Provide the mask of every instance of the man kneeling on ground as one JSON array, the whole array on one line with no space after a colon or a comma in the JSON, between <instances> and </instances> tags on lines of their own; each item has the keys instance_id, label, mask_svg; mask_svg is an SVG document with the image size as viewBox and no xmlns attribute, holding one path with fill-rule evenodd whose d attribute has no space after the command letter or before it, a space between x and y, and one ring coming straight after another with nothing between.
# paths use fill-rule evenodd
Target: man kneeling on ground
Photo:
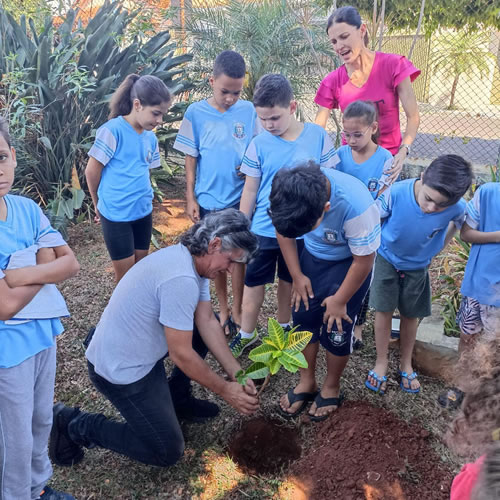
<instances>
[{"instance_id":1,"label":"man kneeling on ground","mask_svg":"<svg viewBox=\"0 0 500 500\"><path fill-rule=\"evenodd\" d=\"M101 414L86 413L58 402L54 407L54 419L49 450L52 461L59 465L73 465L83 458L83 447L99 446L120 453L143 463L159 466L171 466L180 459L184 450L184 440L179 419L200 422L216 416L220 410L216 404L194 398L191 394L191 379L222 397L226 402L245 415L255 412L259 406L252 380L244 387L236 382L234 376L241 367L229 350L221 327L212 310L209 289L209 279L214 279L218 273L232 270L236 263L248 261L257 250L257 239L249 229L249 221L243 213L231 208L217 213L209 214L182 235L179 244L162 249L148 256L132 267L118 284L98 324L86 353L90 378L94 385L120 412L126 422L111 420ZM216 374L203 359L209 350L229 375L228 381ZM168 355L175 365L172 375L167 379L163 360Z\"/></svg>"}]
</instances>

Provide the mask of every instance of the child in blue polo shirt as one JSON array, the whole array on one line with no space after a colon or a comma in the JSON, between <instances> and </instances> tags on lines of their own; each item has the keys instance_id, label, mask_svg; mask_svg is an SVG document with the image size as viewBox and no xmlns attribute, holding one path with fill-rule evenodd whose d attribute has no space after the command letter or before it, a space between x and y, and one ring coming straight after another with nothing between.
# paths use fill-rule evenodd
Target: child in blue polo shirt
<instances>
[{"instance_id":1,"label":"child in blue polo shirt","mask_svg":"<svg viewBox=\"0 0 500 500\"><path fill-rule=\"evenodd\" d=\"M472 244L461 287L462 301L457 316L457 322L461 331L459 347L459 355L471 351L478 337L482 336L486 340L494 340L500 333L500 182L491 182L480 186L476 191L472 200L468 202L466 210L466 218L461 230L461 239ZM439 396L438 400L444 407L455 407L459 405L464 396L464 392L455 386Z\"/></svg>"},{"instance_id":2,"label":"child in blue polo shirt","mask_svg":"<svg viewBox=\"0 0 500 500\"><path fill-rule=\"evenodd\" d=\"M281 398L279 409L282 415L289 418L294 417L304 410L309 401L314 401L309 412L310 420L323 421L333 411L341 405L343 397L340 387L340 379L353 348L353 329L356 318L369 285L375 254L380 242L380 219L378 210L368 190L358 179L333 169L321 168L311 163L291 169L282 169L275 175L270 196L270 214L284 258L293 279L292 292L293 318L294 326L313 333L312 339L303 352L308 364L307 369L300 368L300 383ZM319 343L327 350L327 373L320 391L316 383L315 370ZM299 257L294 238L304 235L304 249Z\"/></svg>"},{"instance_id":3,"label":"child in blue polo shirt","mask_svg":"<svg viewBox=\"0 0 500 500\"><path fill-rule=\"evenodd\" d=\"M432 162L418 179L410 179L396 183L385 191L377 201L383 221L381 242L376 261L369 305L375 309L375 332L377 356L375 367L369 373L365 384L367 388L383 394L386 388L388 361L388 348L393 311L398 308L401 317L400 348L401 359L399 372L401 379L400 387L404 392L416 393L420 392L420 385L412 365L412 356L419 318L431 315L431 293L428 267L433 257L443 249L463 223L465 212L465 202L462 197L471 185L472 175L470 164L458 155L443 155Z\"/></svg>"},{"instance_id":4,"label":"child in blue polo shirt","mask_svg":"<svg viewBox=\"0 0 500 500\"><path fill-rule=\"evenodd\" d=\"M236 52L228 50L219 54L214 62L213 74L209 81L214 93L209 99L191 104L186 111L173 147L185 154L187 213L192 221L196 222L209 211L216 211L228 208L238 208L244 184L243 177L239 172L244 153L251 140L260 130L255 110L251 102L239 99L244 83L246 69L244 59ZM220 311L220 321L227 335L236 333L241 320L241 305L243 289L244 265L235 266L232 277L233 304L231 314L229 310L227 291L227 273L220 273L214 280Z\"/></svg>"},{"instance_id":5,"label":"child in blue polo shirt","mask_svg":"<svg viewBox=\"0 0 500 500\"><path fill-rule=\"evenodd\" d=\"M55 491L46 485L52 474L52 468L47 452L47 446L52 423L52 411L56 364L56 337L64 330L58 316L67 314L64 300L53 284L64 280L78 273L79 266L73 253L36 204L28 198L8 194L13 183L16 158L9 136L7 122L0 117L0 499L13 499L72 500L71 495Z\"/></svg>"},{"instance_id":6,"label":"child in blue polo shirt","mask_svg":"<svg viewBox=\"0 0 500 500\"><path fill-rule=\"evenodd\" d=\"M241 330L229 346L236 358L250 345L257 340L256 326L259 312L264 300L265 284L274 282L276 270L278 267L278 320L282 326L287 327L290 319L290 308L291 278L280 251L275 231L267 211L273 177L279 169L292 167L304 161L312 160L326 167L334 167L337 160L332 142L325 130L316 124L298 122L294 116L297 107L290 84L286 78L279 74L269 74L263 76L257 83L254 93L254 106L265 131L253 139L244 156L241 170L246 176L240 208L247 215L252 218L252 231L259 237L259 253L247 266L243 299Z\"/></svg>"},{"instance_id":7,"label":"child in blue polo shirt","mask_svg":"<svg viewBox=\"0 0 500 500\"><path fill-rule=\"evenodd\" d=\"M127 76L113 95L110 104L109 120L97 130L95 141L89 152L89 159L85 172L87 182L96 213L96 221L101 223L104 239L112 261L116 283L137 262L148 254L152 231L152 204L153 194L149 171L161 165L157 138L152 130L161 123L171 103L171 95L165 84L158 78L150 75L140 76L132 74Z\"/></svg>"},{"instance_id":8,"label":"child in blue polo shirt","mask_svg":"<svg viewBox=\"0 0 500 500\"><path fill-rule=\"evenodd\" d=\"M357 100L347 106L342 116L343 128L343 138L347 144L337 150L340 161L336 167L340 171L350 174L362 181L375 199L398 177L400 171L391 171L393 157L391 153L377 144L377 138L379 134L377 110L373 102ZM369 295L368 291L363 303L354 331L354 351L363 348L362 333L368 309Z\"/></svg>"}]
</instances>

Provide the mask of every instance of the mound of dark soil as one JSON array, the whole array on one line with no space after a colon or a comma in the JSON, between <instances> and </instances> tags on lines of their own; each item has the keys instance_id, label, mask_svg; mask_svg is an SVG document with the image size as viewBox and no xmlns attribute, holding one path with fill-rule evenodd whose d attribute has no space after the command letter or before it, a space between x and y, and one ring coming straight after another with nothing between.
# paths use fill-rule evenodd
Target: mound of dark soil
<instances>
[{"instance_id":1,"label":"mound of dark soil","mask_svg":"<svg viewBox=\"0 0 500 500\"><path fill-rule=\"evenodd\" d=\"M343 407L318 427L314 442L303 457L292 465L290 472L306 489L306 496L311 499L374 500L437 500L449 498L452 475L444 466L428 442L429 433L417 424L408 424L386 410L373 406L366 402L347 402Z\"/></svg>"},{"instance_id":2,"label":"mound of dark soil","mask_svg":"<svg viewBox=\"0 0 500 500\"><path fill-rule=\"evenodd\" d=\"M248 472L260 474L275 473L293 461L298 459L301 454L301 447L298 441L297 430L285 427L279 421L262 418L257 418L245 422L240 429L231 440L228 446L228 452L232 459Z\"/></svg>"}]
</instances>

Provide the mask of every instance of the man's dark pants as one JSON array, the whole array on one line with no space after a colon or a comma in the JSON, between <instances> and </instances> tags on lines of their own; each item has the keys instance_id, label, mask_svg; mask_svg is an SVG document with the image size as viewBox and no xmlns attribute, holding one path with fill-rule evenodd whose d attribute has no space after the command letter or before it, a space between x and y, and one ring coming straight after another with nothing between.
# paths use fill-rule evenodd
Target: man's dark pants
<instances>
[{"instance_id":1,"label":"man's dark pants","mask_svg":"<svg viewBox=\"0 0 500 500\"><path fill-rule=\"evenodd\" d=\"M190 397L190 380L179 368L175 367L170 378L167 379L163 359L158 361L150 372L143 378L133 383L124 385L113 384L97 374L92 364L88 362L89 377L94 385L113 405L121 414L126 422L120 422L108 418L101 414L79 413L69 424L68 431L72 440L81 445L88 447L99 446L127 456L133 459L149 465L168 466L177 462L184 453L184 440L174 407ZM195 326L193 333L193 348L203 359L206 355L208 350Z\"/></svg>"}]
</instances>

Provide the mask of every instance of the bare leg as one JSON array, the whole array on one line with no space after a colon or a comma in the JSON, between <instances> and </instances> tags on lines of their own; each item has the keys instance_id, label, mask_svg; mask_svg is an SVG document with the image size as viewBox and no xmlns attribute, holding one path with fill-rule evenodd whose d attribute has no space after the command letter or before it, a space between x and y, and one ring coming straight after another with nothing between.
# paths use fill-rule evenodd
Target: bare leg
<instances>
[{"instance_id":1,"label":"bare leg","mask_svg":"<svg viewBox=\"0 0 500 500\"><path fill-rule=\"evenodd\" d=\"M279 323L289 323L291 318L291 296L292 284L283 280L279 279L278 282L277 298L278 302L278 307L277 318Z\"/></svg>"},{"instance_id":2,"label":"bare leg","mask_svg":"<svg viewBox=\"0 0 500 500\"><path fill-rule=\"evenodd\" d=\"M335 398L340 396L340 379L342 374L349 359L349 356L336 356L327 351L327 373L321 389L321 396L324 398ZM319 417L332 412L338 407L336 406L327 406L317 409L314 401L310 409L309 414Z\"/></svg>"},{"instance_id":3,"label":"bare leg","mask_svg":"<svg viewBox=\"0 0 500 500\"><path fill-rule=\"evenodd\" d=\"M241 324L242 314L242 305L244 285L245 268L245 264L235 264L234 269L231 274L233 302L232 307L232 316L235 323L239 325Z\"/></svg>"},{"instance_id":4,"label":"bare leg","mask_svg":"<svg viewBox=\"0 0 500 500\"><path fill-rule=\"evenodd\" d=\"M149 249L147 250L137 250L136 248L135 253L135 263L139 262L141 260L148 255L149 251Z\"/></svg>"},{"instance_id":5,"label":"bare leg","mask_svg":"<svg viewBox=\"0 0 500 500\"><path fill-rule=\"evenodd\" d=\"M401 371L407 372L409 376L413 372L412 361L412 356L415 343L418 325L418 318L408 318L400 314L401 321L400 338L400 357ZM418 380L416 378L410 382L410 388L415 390L419 388L420 384ZM407 381L403 379L403 384L408 387Z\"/></svg>"},{"instance_id":6,"label":"bare leg","mask_svg":"<svg viewBox=\"0 0 500 500\"><path fill-rule=\"evenodd\" d=\"M354 331L354 335L355 339L362 341L362 335L364 324L360 325L355 325Z\"/></svg>"},{"instance_id":7,"label":"bare leg","mask_svg":"<svg viewBox=\"0 0 500 500\"><path fill-rule=\"evenodd\" d=\"M249 333L253 332L256 327L259 313L264 300L265 292L265 286L261 285L253 287L249 287L245 285L243 295L242 308L241 329L245 332Z\"/></svg>"},{"instance_id":8,"label":"bare leg","mask_svg":"<svg viewBox=\"0 0 500 500\"><path fill-rule=\"evenodd\" d=\"M122 259L118 260L112 260L113 267L115 276L115 281L117 284L126 273L135 263L135 255Z\"/></svg>"},{"instance_id":9,"label":"bare leg","mask_svg":"<svg viewBox=\"0 0 500 500\"><path fill-rule=\"evenodd\" d=\"M299 384L295 387L294 392L297 394L303 392L313 392L318 389L315 377L316 361L319 348L319 341L314 343L309 343L306 347L303 352L308 364L308 368L304 369L299 369L300 377ZM280 405L283 410L293 414L303 402L299 401L290 406L287 395L285 393L280 400Z\"/></svg>"},{"instance_id":10,"label":"bare leg","mask_svg":"<svg viewBox=\"0 0 500 500\"><path fill-rule=\"evenodd\" d=\"M393 311L389 312L382 312L376 311L375 316L375 335L377 358L374 370L379 377L386 376L388 365L388 349L390 336ZM377 381L374 377L368 376L368 380L372 386L377 386ZM385 384L382 384L381 389L385 391Z\"/></svg>"},{"instance_id":11,"label":"bare leg","mask_svg":"<svg viewBox=\"0 0 500 500\"><path fill-rule=\"evenodd\" d=\"M219 303L220 315L219 319L222 327L229 317L228 295L227 290L227 272L219 272L214 279L214 283L217 297ZM226 326L225 333L227 335L231 334L230 333L228 326Z\"/></svg>"}]
</instances>

